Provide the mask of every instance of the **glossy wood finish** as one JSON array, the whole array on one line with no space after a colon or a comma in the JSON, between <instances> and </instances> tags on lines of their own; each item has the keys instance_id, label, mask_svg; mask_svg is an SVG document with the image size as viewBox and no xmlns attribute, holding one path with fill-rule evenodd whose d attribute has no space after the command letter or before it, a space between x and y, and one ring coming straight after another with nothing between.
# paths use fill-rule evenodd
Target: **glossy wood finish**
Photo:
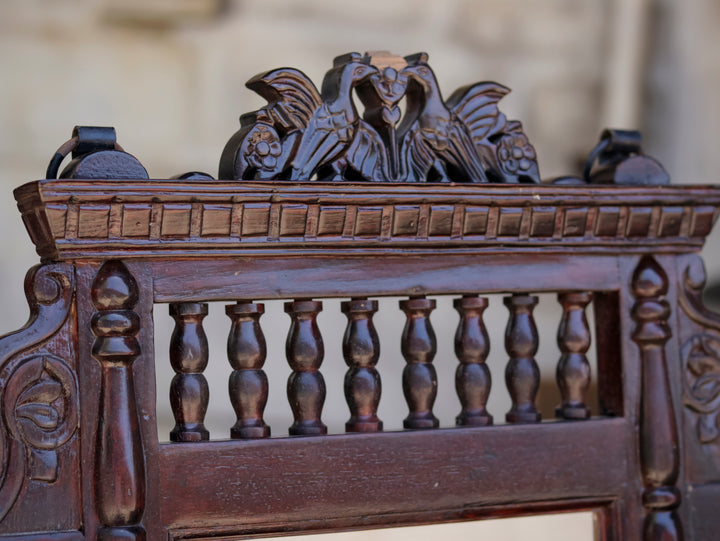
<instances>
[{"instance_id":1,"label":"glossy wood finish","mask_svg":"<svg viewBox=\"0 0 720 541\"><path fill-rule=\"evenodd\" d=\"M140 321L138 314L132 310L138 301L138 288L134 278L121 261L111 260L102 265L92 285L92 302L96 311L92 318L91 329L95 337L92 354L101 365L100 416L95 453L95 495L96 509L101 526L97 537L98 541L121 539L145 540L145 530L141 523L145 502L145 490L144 454L140 435L132 368L132 364L141 352L136 336Z\"/></svg>"},{"instance_id":2,"label":"glossy wood finish","mask_svg":"<svg viewBox=\"0 0 720 541\"><path fill-rule=\"evenodd\" d=\"M271 433L270 427L264 422L263 414L268 398L268 379L262 368L267 355L265 338L259 321L264 311L264 305L258 303L238 301L235 305L226 305L225 310L232 322L227 344L227 354L233 371L229 378L229 391L231 403L238 419L230 431L231 438L240 439L268 438Z\"/></svg>"},{"instance_id":3,"label":"glossy wood finish","mask_svg":"<svg viewBox=\"0 0 720 541\"><path fill-rule=\"evenodd\" d=\"M248 252L245 258L226 257L202 258L186 262L155 257L133 263L134 274L143 276L145 291L159 303L194 303L214 300L260 298L353 297L362 304L364 295L452 294L475 307L459 310L464 337L463 357L476 367L483 356L481 319L472 316L482 303L473 292L511 292L509 327L516 326L509 354L521 360L533 353L532 299L526 291L567 291L569 269L573 269L573 287L594 294L598 326L602 413L611 412L620 417L579 423L569 422L565 430L546 424L457 428L457 438L446 431L412 431L439 436L409 444L408 434L355 434L318 440L319 447L307 447L302 438L232 442L199 442L173 449L159 446L147 437L145 415L154 408L154 398L147 388L136 395L142 447L148 466L145 472L146 499L142 522L149 539L181 539L217 535L254 535L284 531L362 527L576 509L598 509L599 529L608 540L643 539L639 522L646 510L655 514L655 503L640 500L641 466L633 460L641 401L624 382L639 381L639 358L641 349L626 337L631 306L637 301L628 284L637 259L631 251L623 256L601 247L593 254L586 238L576 253L557 251L530 254L534 248L529 238L527 244L458 253L452 241L430 250L417 243L417 252L398 248L380 250L324 252L308 248L306 257L297 258L291 250L281 257L274 246L263 253ZM296 347L309 370L299 369L316 381L319 337L316 301L299 300L289 310ZM230 330L245 346L230 347L237 354L246 348L243 373L260 370L259 329L248 323L246 331ZM700 500L688 511L684 503L675 511L686 532L708 531L706 515L698 516ZM315 388L294 402L314 409L306 420L322 422ZM566 323L575 329L584 328L577 300L565 313ZM343 477L336 464L364 464L368 474ZM324 458L306 458L302 464L324 488L318 490L291 457L317 457L319 448ZM438 489L421 485L422 472L441 472ZM379 494L359 505L342 496L373 491ZM291 475L299 476L296 499L288 499L285 488ZM683 502L691 501L686 482L679 475L675 484ZM102 528L93 511L83 517L90 533ZM240 389L234 391L257 405L264 393ZM412 355L429 355L433 342L428 336ZM665 261L684 256L669 243ZM534 463L520 485L513 473ZM427 331L430 311L412 324ZM484 389L484 381L467 379L476 393ZM306 522L321 507L324 522ZM22 498L7 513L12 521L16 509L23 509ZM518 381L531 390L534 375ZM706 465L703 479L712 479L712 468ZM428 299L414 298L404 302L429 303ZM421 490L428 490L428 499L417 498ZM478 484L464 485L465 474ZM204 504L198 506L195 494L202 494ZM553 471L553 485L548 482L547 471ZM456 478L453 468L465 464ZM529 256L534 274L527 275ZM610 436L618 447L607 448ZM669 286L667 302L675 302ZM558 463L558 448L566 450ZM430 454L438 460L418 460ZM697 321L706 322L702 315L692 315ZM501 465L493 456L503 456ZM299 315L307 307L309 316Z\"/></svg>"},{"instance_id":4,"label":"glossy wood finish","mask_svg":"<svg viewBox=\"0 0 720 541\"><path fill-rule=\"evenodd\" d=\"M539 339L532 311L538 302L538 297L527 295L514 295L503 299L504 303L510 312L505 334L505 347L510 358L506 366L505 375L506 384L512 400L512 406L505 416L508 423L534 423L541 421L541 415L534 404L540 382L539 368L534 358L537 352Z\"/></svg>"},{"instance_id":5,"label":"glossy wood finish","mask_svg":"<svg viewBox=\"0 0 720 541\"><path fill-rule=\"evenodd\" d=\"M403 370L402 378L403 392L409 408L408 416L403 420L403 426L407 429L417 429L438 428L439 420L434 416L432 409L437 393L437 374L432 362L437 350L437 341L429 318L436 305L435 299L417 298L399 301L399 305L406 315L406 322L401 339L401 351L407 363Z\"/></svg>"},{"instance_id":6,"label":"glossy wood finish","mask_svg":"<svg viewBox=\"0 0 720 541\"><path fill-rule=\"evenodd\" d=\"M585 419L590 417L591 413L585 402L585 397L591 381L591 369L586 354L590 346L591 340L590 330L586 316L585 309L592 299L592 294L585 292L570 292L558 294L558 299L563 308L563 315L558 329L557 340L558 346L562 353L557 366L556 377L557 383L561 393L562 403L556 410L556 417L570 419Z\"/></svg>"},{"instance_id":7,"label":"glossy wood finish","mask_svg":"<svg viewBox=\"0 0 720 541\"><path fill-rule=\"evenodd\" d=\"M148 463L145 474L146 499L142 522L149 539L250 535L285 531L361 527L576 509L598 509L600 530L607 539L643 539L638 521L646 510L656 514L654 504L635 499L642 477L640 466L632 460L638 416L632 392L621 381L633 381L634 357L617 325L626 328L634 298L624 271L638 264L634 254L597 253L539 253L532 256L533 277L528 277L528 255L520 247L493 248L494 252L456 253L451 242L434 251L362 252L356 256L309 251L306 258L255 254L242 258L197 259L187 263L153 258L133 264L149 295L159 302L197 303L207 300L298 297L302 292L323 297L352 296L362 307L364 295L461 294L460 354L461 366L482 365L486 355L480 313L483 301L467 291L514 292L508 299L511 354L515 359L531 359L537 342L531 322L533 300L527 293L531 282L533 291L567 291L567 269L574 268L573 286L594 293L602 355L615 358L616 365L603 360L601 403L621 417L555 426L543 424L458 429L456 437L448 431L416 431L394 434L351 434L318 439L317 448L300 438L235 442L201 442L172 448L159 446L143 432L148 409L154 409L154 399L147 389L135 397L142 427L140 443ZM297 300L288 307L291 323L289 359L316 383L320 357L317 301ZM254 305L243 330L231 328L229 343L242 372L262 371L258 304ZM403 302L417 309L409 324L426 335L408 350L416 358L428 358L434 347L428 331L430 299L413 298ZM318 386L307 393L293 392L309 424L321 423ZM572 299L572 293L562 293L569 308L561 325L585 329L579 308L585 299ZM707 517L691 519L683 504L675 511L687 533L700 519L706 532ZM264 396L261 384L258 392L236 387L235 392L257 406ZM423 472L441 472L438 487L422 485ZM237 417L245 422L261 418L261 411L250 406ZM485 381L466 378L477 398L484 392ZM92 511L85 517L89 533L102 528ZM512 386L532 390L532 370ZM349 328L363 325L362 318L347 311ZM344 494L378 494L360 504ZM688 502L687 486L680 476L674 484ZM292 477L297 496L289 499L285 488ZM306 522L320 508L324 522ZM244 301L227 309L242 311L251 303ZM19 500L8 513L9 518L24 504ZM337 463L346 464L349 477L338 471ZM514 475L521 467L526 473L521 483ZM372 344L372 335L367 328L361 335ZM366 474L351 473L364 464ZM301 471L297 456L307 457ZM532 405L527 395L518 404ZM138 533L133 525L127 526L131 536ZM559 463L557 448L566 449ZM466 404L474 411L480 401ZM368 266L368 255L378 258ZM408 440L410 433L424 439ZM613 352L612 342L623 348ZM501 466L493 456L503 456ZM553 471L551 484L546 472Z\"/></svg>"},{"instance_id":8,"label":"glossy wood finish","mask_svg":"<svg viewBox=\"0 0 720 541\"><path fill-rule=\"evenodd\" d=\"M241 120L241 128L222 153L220 182L201 172L150 181L142 165L115 142L112 128L79 127L51 160L50 177L71 151L74 158L60 176L26 184L14 191L22 217L44 265L30 272L25 286L32 320L19 332L0 338L0 540L196 540L248 538L585 510L595 512L597 536L604 541L708 541L720 528L720 515L715 511L720 483L720 318L702 307L703 270L698 253L720 212L720 187L668 185L660 164L643 155L637 132L607 131L588 159L586 179L568 177L549 185L491 185L539 180L534 151L518 122L506 120L497 105L508 89L492 82L461 88L444 101L426 55L371 54L338 56L319 93L301 72L288 68L261 73L248 84L269 103ZM202 373L209 355L201 324L208 301L237 302L228 306L229 395L237 418L227 441L206 441L203 420L209 397ZM410 410L401 432L383 432L378 413L380 373L400 368L378 362L380 347L373 323L378 297L400 297L406 325L397 342L406 361L401 384ZM272 438L264 419L269 383L263 369L267 350L260 322L264 300L283 300L290 320L285 352L291 369L287 390L294 421L288 438ZM342 299L347 322L342 354L349 367L344 385L350 413L346 434L329 435L321 417L327 388L320 370L325 351L317 320L325 298ZM535 403L540 377L535 359L540 339L532 316L537 300L530 292L557 294L564 311L557 330L561 421L542 422ZM458 426L441 429L433 412L438 380L453 375L433 364L438 345L453 340L445 331L437 340L429 318L440 295L452 296L460 318L455 335ZM153 321L160 305L169 304L177 326L169 347L176 376L172 389L176 439L194 443L158 443ZM505 336L506 382L513 403L505 426L492 426L487 404L492 372L501 369L483 322L489 294L503 294L509 312ZM586 396L590 331L585 315L591 297L595 313L599 412L590 419ZM327 387L337 393L342 382L332 380Z\"/></svg>"},{"instance_id":9,"label":"glossy wood finish","mask_svg":"<svg viewBox=\"0 0 720 541\"><path fill-rule=\"evenodd\" d=\"M341 303L341 309L348 319L342 345L344 359L349 368L345 376L344 387L345 395L351 415L345 426L347 432L373 432L382 431L383 425L377 414L382 388L380 375L375 367L380 355L380 344L378 335L371 318L378 309L378 301L363 299L354 299Z\"/></svg>"},{"instance_id":10,"label":"glossy wood finish","mask_svg":"<svg viewBox=\"0 0 720 541\"><path fill-rule=\"evenodd\" d=\"M170 440L177 442L195 442L209 439L209 433L203 424L209 401L209 392L208 383L203 373L207 365L209 352L207 338L201 322L208 315L208 305L204 303L172 303L168 311L175 321L175 326L170 340L169 353L171 365L176 374L173 378L170 387L170 403L176 423L170 434Z\"/></svg>"},{"instance_id":11,"label":"glossy wood finish","mask_svg":"<svg viewBox=\"0 0 720 541\"><path fill-rule=\"evenodd\" d=\"M451 187L434 184L334 183L271 181L264 182L152 181L95 181L50 179L27 184L14 191L27 228L31 230L39 256L46 260L119 257L126 258L155 256L166 258L207 257L221 259L232 255L291 254L305 256L310 253L337 254L359 249L387 254L410 248L417 252L467 253L469 248L506 255L508 243L516 243L512 253L566 253L623 254L670 250L675 253L699 251L713 224L720 204L720 187L685 186L643 187L531 185L512 188L504 185L460 185Z\"/></svg>"},{"instance_id":12,"label":"glossy wood finish","mask_svg":"<svg viewBox=\"0 0 720 541\"><path fill-rule=\"evenodd\" d=\"M330 437L291 438L250 441L240 449L232 442L213 442L194 445L166 445L161 450L164 465L161 490L167 502L164 520L177 538L205 535L278 534L284 531L335 531L382 526L394 526L550 512L560 509L598 509L618 498L630 472L625 446L627 427L624 419L604 419L591 423L565 423L428 430L334 435ZM180 478L170 472L186 470L201 456L215 467L203 467L203 477ZM570 441L583 441L585 445L566 445L563 453L557 453L557 446ZM633 530L620 540L639 539ZM236 490L237 487L257 487L261 490ZM536 464L517 474L523 464ZM298 457L305 457L306 463L298 465ZM198 498L207 503L198 507ZM641 525L632 525L639 533Z\"/></svg>"},{"instance_id":13,"label":"glossy wood finish","mask_svg":"<svg viewBox=\"0 0 720 541\"><path fill-rule=\"evenodd\" d=\"M292 370L287 383L287 395L295 419L289 430L290 435L321 435L327 433L327 426L320 420L326 394L325 380L319 371L324 355L324 345L317 322L317 316L322 309L322 301L295 301L285 303L284 307L291 319L291 325L286 342L286 356Z\"/></svg>"},{"instance_id":14,"label":"glossy wood finish","mask_svg":"<svg viewBox=\"0 0 720 541\"><path fill-rule=\"evenodd\" d=\"M483 313L489 304L487 298L471 296L466 296L454 300L453 305L460 315L460 320L455 336L455 352L460 362L456 370L455 379L456 390L463 408L456 419L457 426L485 426L493 423L493 416L487 411L486 406L492 383L491 374L486 362L490 349L489 337L483 319Z\"/></svg>"}]
</instances>

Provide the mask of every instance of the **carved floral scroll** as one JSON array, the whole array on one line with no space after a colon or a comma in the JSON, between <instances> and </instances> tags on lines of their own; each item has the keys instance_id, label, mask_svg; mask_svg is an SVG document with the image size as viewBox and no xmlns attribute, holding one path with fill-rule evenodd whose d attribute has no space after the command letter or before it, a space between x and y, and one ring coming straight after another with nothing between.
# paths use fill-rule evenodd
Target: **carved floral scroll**
<instances>
[{"instance_id":1,"label":"carved floral scroll","mask_svg":"<svg viewBox=\"0 0 720 541\"><path fill-rule=\"evenodd\" d=\"M32 268L26 279L26 292L31 312L30 321L23 329L0 338L0 521L4 518L13 506L24 485L29 481L52 483L58 478L59 468L57 451L72 438L78 428L78 390L75 374L65 361L57 356L39 349L60 330L70 313L73 287L73 273L60 264Z\"/></svg>"},{"instance_id":2,"label":"carved floral scroll","mask_svg":"<svg viewBox=\"0 0 720 541\"><path fill-rule=\"evenodd\" d=\"M685 374L684 404L696 415L696 435L701 444L718 443L720 434L720 316L706 309L702 301L702 294L706 280L705 270L701 259L697 257L692 259L684 270L679 295L679 302L685 314L694 323L701 327L698 331L684 341L681 352Z\"/></svg>"},{"instance_id":3,"label":"carved floral scroll","mask_svg":"<svg viewBox=\"0 0 720 541\"><path fill-rule=\"evenodd\" d=\"M351 53L337 57L331 70L326 73L320 92L306 75L296 69L282 68L259 74L248 81L247 86L268 101L267 106L241 117L241 128L228 143L221 158L219 179L264 179L417 182L483 182L540 183L535 151L518 121L509 121L498 108L498 102L509 92L508 88L494 82L482 82L459 88L445 101L425 52L402 57L381 51L363 54ZM364 107L362 114L358 109L356 100Z\"/></svg>"}]
</instances>

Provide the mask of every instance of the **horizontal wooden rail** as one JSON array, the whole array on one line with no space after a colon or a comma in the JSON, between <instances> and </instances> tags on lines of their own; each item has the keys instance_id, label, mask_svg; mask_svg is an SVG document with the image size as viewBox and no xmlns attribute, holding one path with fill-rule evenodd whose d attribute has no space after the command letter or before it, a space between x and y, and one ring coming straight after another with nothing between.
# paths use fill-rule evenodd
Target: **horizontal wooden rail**
<instances>
[{"instance_id":1,"label":"horizontal wooden rail","mask_svg":"<svg viewBox=\"0 0 720 541\"><path fill-rule=\"evenodd\" d=\"M264 258L242 258L194 261L192 265L180 265L171 261L148 262L152 272L155 302L208 301L250 299L322 298L364 296L407 296L444 294L518 292L549 292L569 290L610 291L619 288L618 258L610 256L582 256L536 254L530 267L522 254L496 255L489 257L482 254L448 255L441 257L426 257L421 255L397 254L370 259L366 256L324 258L320 268L318 261L310 257ZM568 281L567 275L573 275L572 281Z\"/></svg>"},{"instance_id":2,"label":"horizontal wooden rail","mask_svg":"<svg viewBox=\"0 0 720 541\"><path fill-rule=\"evenodd\" d=\"M550 503L547 511L589 507L621 497L629 475L629 451L624 442L632 428L625 418L574 422L558 422L535 425L446 429L427 431L339 435L324 437L161 445L159 455L163 523L170 529L191 529L210 523L223 528L241 524L246 532L272 522L279 532L311 517L324 517L314 527L340 519L347 528L374 524L373 515L386 525L397 523L399 515L420 512L440 512L457 520L473 508L513 504L521 514L522 504ZM199 499L205 502L201 510L196 504Z\"/></svg>"}]
</instances>

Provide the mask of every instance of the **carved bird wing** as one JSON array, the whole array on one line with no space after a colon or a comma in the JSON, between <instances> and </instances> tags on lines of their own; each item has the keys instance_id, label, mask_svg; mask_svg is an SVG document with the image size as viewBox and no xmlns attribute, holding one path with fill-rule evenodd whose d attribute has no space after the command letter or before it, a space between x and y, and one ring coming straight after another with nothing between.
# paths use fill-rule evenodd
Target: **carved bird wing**
<instances>
[{"instance_id":1,"label":"carved bird wing","mask_svg":"<svg viewBox=\"0 0 720 541\"><path fill-rule=\"evenodd\" d=\"M293 162L292 180L309 180L319 167L337 159L348 146L354 137L356 125L348 118L344 109L337 112L331 110L327 103L323 103L315 112L303 134Z\"/></svg>"},{"instance_id":2,"label":"carved bird wing","mask_svg":"<svg viewBox=\"0 0 720 541\"><path fill-rule=\"evenodd\" d=\"M258 74L246 82L246 86L268 101L268 105L264 108L274 123L282 127L288 132L304 129L322 103L320 95L313 82L301 71L290 68L281 68Z\"/></svg>"},{"instance_id":3,"label":"carved bird wing","mask_svg":"<svg viewBox=\"0 0 720 541\"><path fill-rule=\"evenodd\" d=\"M390 179L389 176L385 145L376 131L366 122L360 119L356 133L346 155L347 166L350 168L363 179L373 181L386 181Z\"/></svg>"},{"instance_id":4,"label":"carved bird wing","mask_svg":"<svg viewBox=\"0 0 720 541\"><path fill-rule=\"evenodd\" d=\"M431 143L432 140L427 138L425 133L421 130L417 121L406 133L401 144L403 163L403 173L402 178L408 182L424 182L428 180L431 171L434 166L439 180L443 181L447 180L445 170L438 158L437 152L433 147Z\"/></svg>"},{"instance_id":5,"label":"carved bird wing","mask_svg":"<svg viewBox=\"0 0 720 541\"><path fill-rule=\"evenodd\" d=\"M465 126L457 119L453 119L448 128L448 141L447 148L441 153L441 157L455 169L460 174L466 174L470 177L466 179L453 179L456 180L468 180L474 182L487 182L488 178L485 172L485 168L474 142Z\"/></svg>"},{"instance_id":6,"label":"carved bird wing","mask_svg":"<svg viewBox=\"0 0 720 541\"><path fill-rule=\"evenodd\" d=\"M511 90L502 85L492 82L483 82L458 88L445 103L466 127L475 145L479 144L493 135L503 130L507 122L504 114L498 109L497 104Z\"/></svg>"}]
</instances>

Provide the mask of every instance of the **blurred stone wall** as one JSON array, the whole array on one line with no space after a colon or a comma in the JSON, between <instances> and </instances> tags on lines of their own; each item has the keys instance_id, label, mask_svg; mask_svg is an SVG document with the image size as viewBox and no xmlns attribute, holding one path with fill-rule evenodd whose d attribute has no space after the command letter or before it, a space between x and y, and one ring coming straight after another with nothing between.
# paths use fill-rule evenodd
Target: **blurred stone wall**
<instances>
[{"instance_id":1,"label":"blurred stone wall","mask_svg":"<svg viewBox=\"0 0 720 541\"><path fill-rule=\"evenodd\" d=\"M720 32L720 5L712 0L681 3L670 0L334 0L3 0L0 4L0 191L1 249L0 333L22 326L28 314L21 284L26 268L38 262L15 207L11 189L26 181L43 177L47 161L76 125L115 125L121 145L140 159L155 179L194 169L216 174L221 148L238 127L238 115L261 106L262 100L243 85L256 72L285 65L301 69L319 84L333 57L344 52L386 49L401 54L427 50L445 96L461 85L481 80L496 80L514 89L501 106L510 118L520 119L537 150L543 178L577 172L603 127L644 128L647 152L664 162L675 182L718 182L720 126ZM229 324L219 307L206 326L216 346L211 364L213 398L223 394L227 369L222 344ZM338 355L342 325L335 304L327 304L323 316L329 336L326 379L341 377L344 366ZM551 375L557 354L553 337L560 313L556 306L546 309L540 319L545 373ZM170 327L166 306L156 312L159 369L163 367ZM287 323L278 305L276 319L267 319L281 337L270 344L272 356L282 357L282 342ZM719 234L713 235L705 252L713 276L720 276ZM497 370L492 412L501 420L508 402ZM436 316L444 335L451 336L457 320L448 303ZM325 409L333 422L342 426L343 406L340 390ZM507 313L496 298L491 313L495 336L501 333ZM287 367L278 367L277 389L271 388L271 404L281 405ZM211 415L231 414L226 396L211 404ZM396 307L394 311L383 324L386 332L399 332ZM158 376L159 396L166 396L170 375L162 371ZM505 362L500 340L495 338L493 356L499 368ZM390 348L388 366L400 367L399 352ZM441 353L452 371L452 348L447 343ZM403 409L401 395L384 408ZM385 389L397 384L390 375ZM166 405L163 420L170 422ZM440 381L452 393L451 383Z\"/></svg>"},{"instance_id":2,"label":"blurred stone wall","mask_svg":"<svg viewBox=\"0 0 720 541\"><path fill-rule=\"evenodd\" d=\"M166 177L191 169L216 174L220 153L227 139L238 127L238 116L261 105L262 100L243 85L256 72L285 65L300 68L319 84L333 57L344 52L385 49L402 54L426 50L445 94L464 84L486 79L500 82L514 89L502 105L509 117L520 119L537 149L544 178L576 171L582 158L594 144L603 124L600 115L603 92L610 5L596 0L442 0L365 0L361 1L295 0L4 0L0 4L0 185L5 196L0 202L2 228L7 233L0 270L6 305L19 307L0 316L0 329L14 328L24 319L25 311L20 285L24 269L36 260L13 204L11 189L28 180L43 177L48 159L76 125L115 125L121 145L140 159L154 178Z\"/></svg>"}]
</instances>

